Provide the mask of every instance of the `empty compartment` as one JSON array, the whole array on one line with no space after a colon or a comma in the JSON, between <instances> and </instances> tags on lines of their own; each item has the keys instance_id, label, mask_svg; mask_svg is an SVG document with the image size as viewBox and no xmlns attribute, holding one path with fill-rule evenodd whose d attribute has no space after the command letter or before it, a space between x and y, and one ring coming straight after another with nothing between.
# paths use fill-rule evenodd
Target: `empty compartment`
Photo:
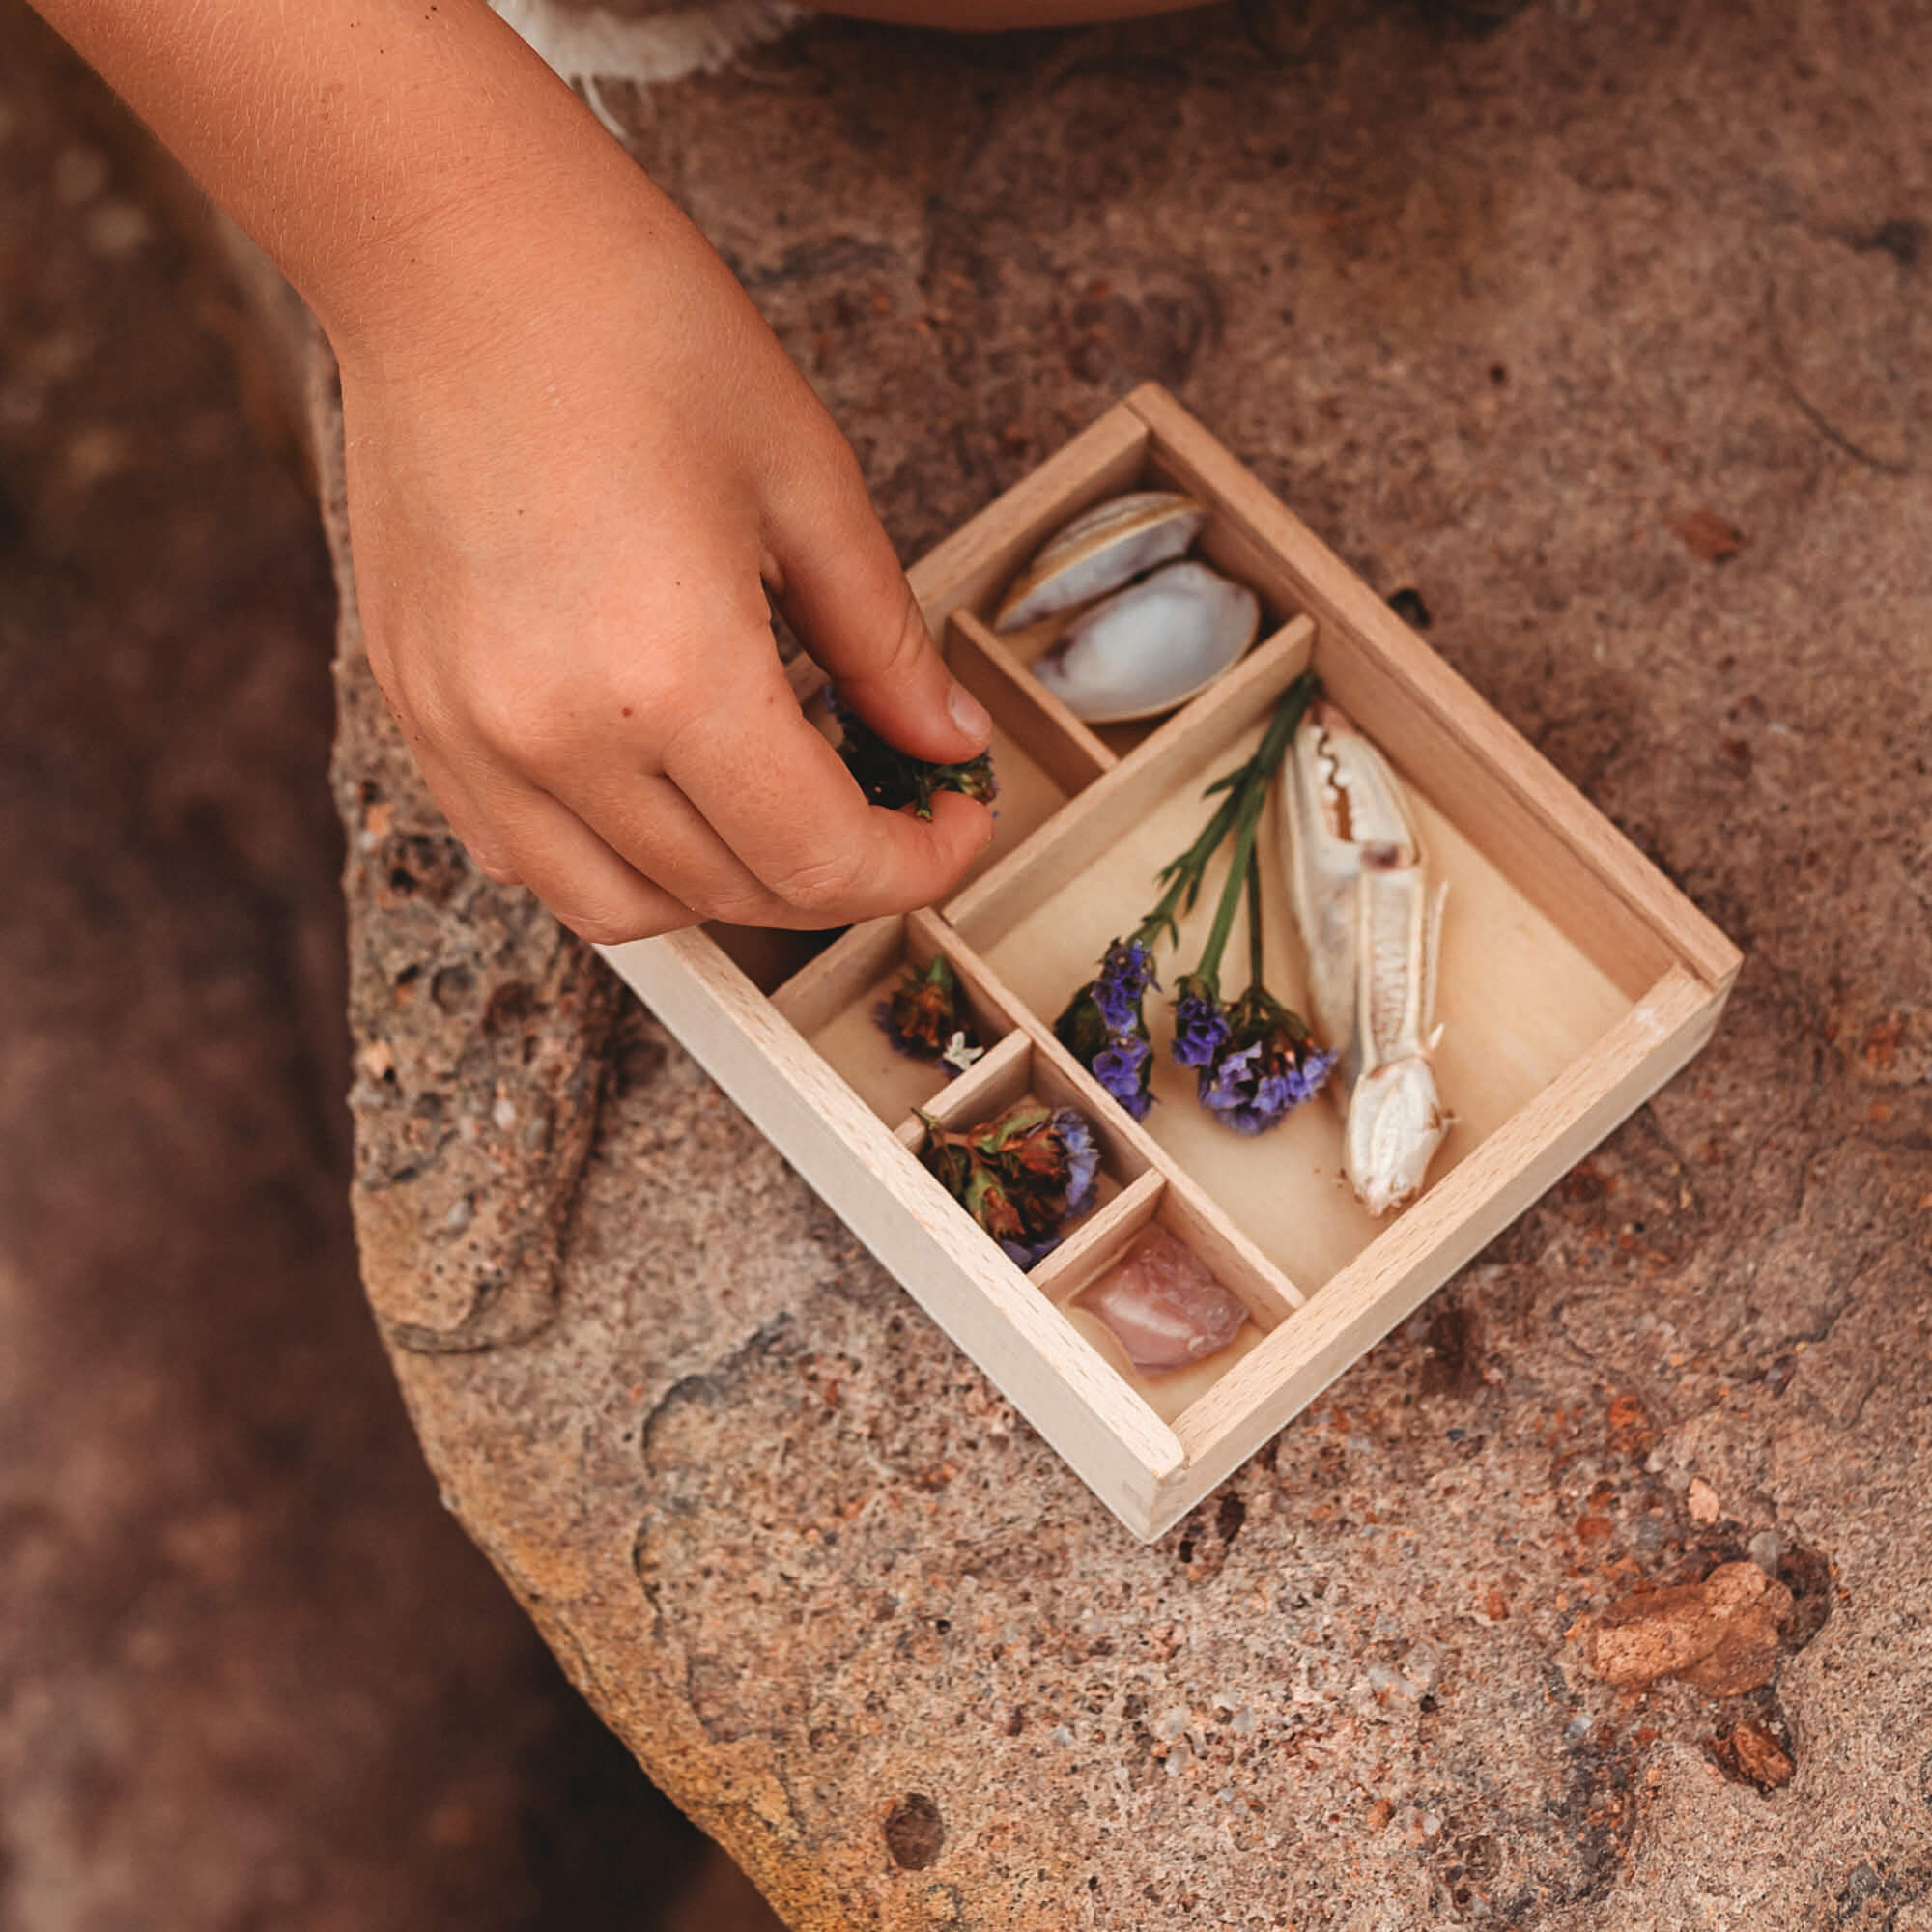
<instances>
[{"instance_id":1,"label":"empty compartment","mask_svg":"<svg viewBox=\"0 0 1932 1932\"><path fill-rule=\"evenodd\" d=\"M960 1074L957 1065L917 1056L898 1047L884 1020L893 994L910 974L923 976L941 952L953 971L963 1040L957 1059L970 1067L1011 1030L1014 1020L1009 1006L935 920L916 915L884 917L850 928L773 994L773 1005L882 1119L896 1126L916 1107L927 1105Z\"/></svg>"},{"instance_id":2,"label":"empty compartment","mask_svg":"<svg viewBox=\"0 0 1932 1932\"><path fill-rule=\"evenodd\" d=\"M1158 896L1157 871L1190 843L1213 809L1203 787L1252 753L1279 696L1301 667L1302 653L1288 652L1198 711L1183 732L1146 746L1093 788L1053 834L947 908L963 935L1030 1009L1050 1019L1090 977L1108 942L1133 928ZM1504 1121L1574 1063L1632 1007L1611 968L1624 936L1606 925L1600 959L1560 929L1459 822L1469 794L1440 800L1394 758L1434 882L1447 886L1435 1012L1444 1027L1435 1057L1440 1098L1457 1122L1428 1170L1433 1186ZM1148 996L1155 1103L1144 1125L1180 1171L1194 1179L1283 1274L1312 1290L1330 1278L1399 1217L1371 1218L1343 1178L1340 1118L1332 1095L1317 1096L1264 1135L1247 1139L1227 1129L1198 1103L1196 1073L1171 1064L1172 1010L1162 994ZM1263 935L1268 990L1306 1012L1306 955L1291 916L1276 796L1269 797L1258 847L1266 902ZM1160 948L1159 972L1167 987L1198 959L1228 867L1224 850L1181 928L1179 949ZM1222 994L1232 1001L1248 982L1246 911L1241 911L1221 967ZM1329 646L1325 630L1312 656L1319 672ZM1356 720L1375 738L1374 713Z\"/></svg>"},{"instance_id":3,"label":"empty compartment","mask_svg":"<svg viewBox=\"0 0 1932 1932\"><path fill-rule=\"evenodd\" d=\"M1130 1387L1164 1420L1172 1422L1188 1409L1284 1319L1294 1292L1268 1269L1234 1253L1200 1217L1184 1189L1151 1169L1034 1269L1031 1278ZM1196 1321L1204 1345L1227 1333L1226 1341L1190 1360L1171 1361L1182 1350L1178 1342ZM1235 1305L1224 1317L1217 1304L1223 1291Z\"/></svg>"}]
</instances>

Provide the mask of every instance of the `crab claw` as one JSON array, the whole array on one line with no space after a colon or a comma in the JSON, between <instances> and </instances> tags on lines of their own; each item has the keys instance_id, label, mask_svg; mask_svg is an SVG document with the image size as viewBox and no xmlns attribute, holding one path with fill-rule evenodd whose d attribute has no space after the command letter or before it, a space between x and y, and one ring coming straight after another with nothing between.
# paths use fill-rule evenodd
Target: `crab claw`
<instances>
[{"instance_id":1,"label":"crab claw","mask_svg":"<svg viewBox=\"0 0 1932 1932\"><path fill-rule=\"evenodd\" d=\"M1406 1204L1420 1192L1429 1164L1452 1123L1439 1102L1433 1068L1426 1056L1412 1055L1371 1070L1356 1082L1349 1097L1345 1128L1345 1172L1369 1213L1378 1216Z\"/></svg>"},{"instance_id":2,"label":"crab claw","mask_svg":"<svg viewBox=\"0 0 1932 1932\"><path fill-rule=\"evenodd\" d=\"M1418 1194L1430 1162L1453 1122L1437 1096L1432 1059L1431 1012L1441 894L1430 895L1425 861L1396 780L1380 753L1337 706L1325 700L1312 707L1296 732L1283 794L1292 891L1310 963L1311 999L1318 1024L1341 1057L1343 1077L1330 1085L1345 1109L1345 1173L1365 1208L1379 1216Z\"/></svg>"}]
</instances>

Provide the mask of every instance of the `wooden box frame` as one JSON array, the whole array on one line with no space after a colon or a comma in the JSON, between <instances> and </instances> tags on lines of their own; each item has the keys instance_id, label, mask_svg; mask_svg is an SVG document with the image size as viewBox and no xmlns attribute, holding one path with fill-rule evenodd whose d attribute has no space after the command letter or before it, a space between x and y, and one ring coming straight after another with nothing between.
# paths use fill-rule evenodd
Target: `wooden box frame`
<instances>
[{"instance_id":1,"label":"wooden box frame","mask_svg":"<svg viewBox=\"0 0 1932 1932\"><path fill-rule=\"evenodd\" d=\"M928 555L910 574L933 636L1001 723L1002 778L1022 781L988 860L942 909L867 923L834 938L693 930L606 950L609 961L913 1295L1137 1536L1152 1540L1199 1501L1684 1065L1710 1037L1741 961L1732 944L1165 392L1141 387ZM1382 747L1424 810L1424 843L1451 846L1475 901L1464 919L1463 1012L1446 993L1456 884L1446 927L1444 1021L1477 1036L1463 1078L1489 1092L1481 1128L1446 1145L1419 1200L1371 1231L1320 1152L1279 1189L1293 1216L1257 1239L1247 1207L1276 1191L1227 1179L1213 1125L1179 1100L1135 1124L1052 1037L1052 1016L1114 932L1128 927L1153 895L1144 870L1108 862L1251 743L1279 690L1311 660L1330 693ZM1237 668L1164 723L1102 735L1080 724L1024 671L1026 645L995 638L981 617L1041 540L1087 503L1146 483L1181 488L1210 506L1201 550L1263 595L1263 638ZM938 949L961 974L987 1054L968 1073L915 1096L949 1120L979 1118L1022 1091L1079 1105L1101 1130L1108 1197L1031 1276L1010 1263L946 1193L915 1155L922 1131L889 1074L866 1095L861 1036L885 975ZM1251 1307L1243 1347L1192 1371L1183 1401L1131 1371L1098 1327L1061 1304L1155 1217L1187 1241ZM1039 978L1061 934L1071 949L1029 1000L1000 968L1003 942L1021 978ZM1295 1115L1322 1116L1306 1133L1340 1141L1330 1106L1320 1100ZM1316 1262L1300 1271L1280 1257L1300 1242ZM1258 1158L1226 1135L1228 1163Z\"/></svg>"}]
</instances>

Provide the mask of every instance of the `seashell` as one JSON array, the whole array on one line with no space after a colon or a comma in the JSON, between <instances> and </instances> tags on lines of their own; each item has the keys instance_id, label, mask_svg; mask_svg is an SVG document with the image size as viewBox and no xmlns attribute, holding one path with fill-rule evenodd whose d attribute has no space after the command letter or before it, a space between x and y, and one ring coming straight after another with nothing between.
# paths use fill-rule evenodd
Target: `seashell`
<instances>
[{"instance_id":1,"label":"seashell","mask_svg":"<svg viewBox=\"0 0 1932 1932\"><path fill-rule=\"evenodd\" d=\"M1101 724L1146 718L1176 708L1231 668L1252 644L1259 627L1260 608L1256 593L1196 561L1173 563L1095 605L1069 627L1056 645L1032 667L1033 674L1084 721Z\"/></svg>"},{"instance_id":2,"label":"seashell","mask_svg":"<svg viewBox=\"0 0 1932 1932\"><path fill-rule=\"evenodd\" d=\"M1080 515L1049 540L1009 588L994 619L994 630L1006 634L1060 613L1117 589L1141 573L1184 554L1206 521L1206 507L1176 492L1139 492L1106 500Z\"/></svg>"}]
</instances>

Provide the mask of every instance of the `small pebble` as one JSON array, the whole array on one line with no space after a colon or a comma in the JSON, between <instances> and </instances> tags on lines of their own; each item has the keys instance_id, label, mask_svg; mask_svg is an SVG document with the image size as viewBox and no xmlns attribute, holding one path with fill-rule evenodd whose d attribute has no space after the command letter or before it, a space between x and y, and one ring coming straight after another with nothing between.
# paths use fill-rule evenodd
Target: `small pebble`
<instances>
[{"instance_id":1,"label":"small pebble","mask_svg":"<svg viewBox=\"0 0 1932 1932\"><path fill-rule=\"evenodd\" d=\"M1688 1493L1688 1509L1692 1520L1704 1525L1717 1522L1720 1510L1719 1498L1714 1488L1702 1477L1695 1477L1690 1482Z\"/></svg>"},{"instance_id":2,"label":"small pebble","mask_svg":"<svg viewBox=\"0 0 1932 1932\"><path fill-rule=\"evenodd\" d=\"M1427 629L1432 621L1432 612L1418 590L1406 585L1392 593L1388 600L1391 609L1407 623L1416 629Z\"/></svg>"},{"instance_id":3,"label":"small pebble","mask_svg":"<svg viewBox=\"0 0 1932 1932\"><path fill-rule=\"evenodd\" d=\"M514 1103L505 1096L497 1100L493 1106L491 1116L494 1124L501 1131L507 1132L515 1125L517 1115Z\"/></svg>"},{"instance_id":4,"label":"small pebble","mask_svg":"<svg viewBox=\"0 0 1932 1932\"><path fill-rule=\"evenodd\" d=\"M1230 1345L1247 1319L1245 1306L1211 1272L1192 1250L1156 1224L1144 1231L1120 1261L1078 1296L1076 1304L1096 1316L1122 1344L1134 1367L1151 1374L1191 1365Z\"/></svg>"}]
</instances>

